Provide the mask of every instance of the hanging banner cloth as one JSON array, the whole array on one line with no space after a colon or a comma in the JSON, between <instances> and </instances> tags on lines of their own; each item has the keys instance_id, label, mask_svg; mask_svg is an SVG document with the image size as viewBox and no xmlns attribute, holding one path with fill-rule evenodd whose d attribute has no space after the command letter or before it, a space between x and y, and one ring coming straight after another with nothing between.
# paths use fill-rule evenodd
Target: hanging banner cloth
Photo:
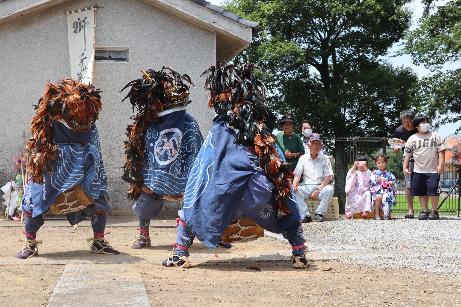
<instances>
[{"instance_id":1,"label":"hanging banner cloth","mask_svg":"<svg viewBox=\"0 0 461 307\"><path fill-rule=\"evenodd\" d=\"M93 75L93 70L95 54L95 7L91 7L75 11L67 12L68 38L71 73L72 79L85 84L92 83Z\"/></svg>"}]
</instances>

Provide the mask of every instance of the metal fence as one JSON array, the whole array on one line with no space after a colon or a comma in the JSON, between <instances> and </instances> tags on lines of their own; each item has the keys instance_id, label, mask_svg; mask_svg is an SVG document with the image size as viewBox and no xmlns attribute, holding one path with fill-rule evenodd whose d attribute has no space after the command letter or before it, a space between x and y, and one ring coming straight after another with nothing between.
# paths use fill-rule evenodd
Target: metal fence
<instances>
[{"instance_id":1,"label":"metal fence","mask_svg":"<svg viewBox=\"0 0 461 307\"><path fill-rule=\"evenodd\" d=\"M359 137L355 138L338 138L335 142L334 168L335 170L335 193L338 198L340 206L340 212L344 213L346 199L345 188L346 175L358 155L366 155L370 158L368 165L371 170L376 169L374 162L371 158L379 154L386 154L389 158L388 169L396 176L398 189L395 205L393 211L397 213L402 213L407 212L408 207L405 195L405 182L402 170L402 165L403 157L402 153L396 153L391 149L387 147L387 138L375 137ZM439 187L441 193L440 202L445 198L451 187L456 184L456 168L451 165L447 165L441 178ZM458 196L457 187L456 193L452 193L446 200L444 204L440 209L440 212L449 213L453 213L457 212ZM415 213L418 213L420 209L418 197L414 197L414 201Z\"/></svg>"}]
</instances>

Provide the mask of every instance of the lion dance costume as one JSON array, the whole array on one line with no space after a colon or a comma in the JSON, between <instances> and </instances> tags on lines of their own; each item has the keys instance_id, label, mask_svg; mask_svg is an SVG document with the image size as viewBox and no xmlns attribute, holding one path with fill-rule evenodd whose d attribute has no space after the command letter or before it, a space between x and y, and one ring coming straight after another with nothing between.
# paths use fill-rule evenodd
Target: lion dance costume
<instances>
[{"instance_id":1,"label":"lion dance costume","mask_svg":"<svg viewBox=\"0 0 461 307\"><path fill-rule=\"evenodd\" d=\"M103 165L97 128L95 124L102 107L100 91L93 86L67 79L56 83L47 83L44 93L39 101L31 125L32 138L26 144L29 157L27 168L30 179L26 187L22 205L22 209L25 214L25 228L26 244L16 257L23 259L38 255L36 233L44 223L43 214L49 212L56 214L65 214L72 226L89 217L93 228L94 236L91 240L91 252L97 253L118 254L119 252L112 248L104 238L104 233L106 225L106 214L110 211L109 198L107 187L107 178Z\"/></svg>"},{"instance_id":2,"label":"lion dance costume","mask_svg":"<svg viewBox=\"0 0 461 307\"><path fill-rule=\"evenodd\" d=\"M243 225L240 221L251 220L261 227L275 233L282 233L292 247L292 260L294 268L307 268L309 263L305 255L305 242L301 223L296 203L291 194L292 174L288 165L280 160L274 143L275 139L271 132L275 124L276 118L268 109L265 98L266 92L265 87L254 74L255 65L247 64L240 66L212 67L204 73L208 75L205 88L210 92L209 106L214 108L217 115L191 170L184 195L184 207L179 213L176 242L169 257L162 262L164 266L190 267L188 250L195 237L211 248L219 246L223 236L230 227Z\"/></svg>"},{"instance_id":3,"label":"lion dance costume","mask_svg":"<svg viewBox=\"0 0 461 307\"><path fill-rule=\"evenodd\" d=\"M160 212L166 201L171 200L177 201L182 200L189 172L203 142L203 138L196 120L186 110L186 106L190 103L189 96L189 85L192 84L188 75L181 75L170 68L164 67L159 71L150 69L143 73L142 77L128 83L122 91L130 87L130 91L124 100L128 98L133 108L138 113L131 118L135 121L127 127L127 135L128 139L125 143L125 162L123 179L130 184L128 197L135 200L133 207L133 211L139 220L139 233L131 248L140 249L151 245L151 239L149 233L150 220L156 217Z\"/></svg>"}]
</instances>

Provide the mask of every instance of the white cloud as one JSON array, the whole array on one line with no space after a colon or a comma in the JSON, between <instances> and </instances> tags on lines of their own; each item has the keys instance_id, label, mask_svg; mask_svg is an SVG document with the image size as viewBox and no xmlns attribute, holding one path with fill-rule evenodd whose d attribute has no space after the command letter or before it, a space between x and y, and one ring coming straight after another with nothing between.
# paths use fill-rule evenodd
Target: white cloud
<instances>
[{"instance_id":1,"label":"white cloud","mask_svg":"<svg viewBox=\"0 0 461 307\"><path fill-rule=\"evenodd\" d=\"M207 1L215 5L220 5L224 4L225 0L209 0Z\"/></svg>"}]
</instances>

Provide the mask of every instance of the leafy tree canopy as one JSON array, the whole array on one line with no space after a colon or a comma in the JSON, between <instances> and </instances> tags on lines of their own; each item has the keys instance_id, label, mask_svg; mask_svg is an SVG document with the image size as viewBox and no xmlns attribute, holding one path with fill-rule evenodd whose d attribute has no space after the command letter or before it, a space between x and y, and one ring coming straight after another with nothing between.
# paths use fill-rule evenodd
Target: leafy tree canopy
<instances>
[{"instance_id":1,"label":"leafy tree canopy","mask_svg":"<svg viewBox=\"0 0 461 307\"><path fill-rule=\"evenodd\" d=\"M439 115L440 123L451 122L461 120L461 41L461 0L452 0L441 6L435 6L436 1L430 0L425 0L426 7L425 14L422 18L418 27L413 31L408 34L405 48L405 52L411 55L415 64L421 64L427 67L433 71L432 75L422 79L419 97L425 109L427 109L431 115Z\"/></svg>"},{"instance_id":2,"label":"leafy tree canopy","mask_svg":"<svg viewBox=\"0 0 461 307\"><path fill-rule=\"evenodd\" d=\"M381 60L391 46L402 39L409 27L411 14L404 7L410 0L264 0L230 0L227 5L227 9L248 19L259 22L260 30L254 42L237 61L245 57L261 66L266 81L271 94L270 102L279 113L291 113L298 120L307 119L313 123L316 130L330 138L353 136L384 136L392 133L398 123L398 116L400 111L414 106L413 97L417 78L410 70L395 68Z\"/></svg>"}]
</instances>

